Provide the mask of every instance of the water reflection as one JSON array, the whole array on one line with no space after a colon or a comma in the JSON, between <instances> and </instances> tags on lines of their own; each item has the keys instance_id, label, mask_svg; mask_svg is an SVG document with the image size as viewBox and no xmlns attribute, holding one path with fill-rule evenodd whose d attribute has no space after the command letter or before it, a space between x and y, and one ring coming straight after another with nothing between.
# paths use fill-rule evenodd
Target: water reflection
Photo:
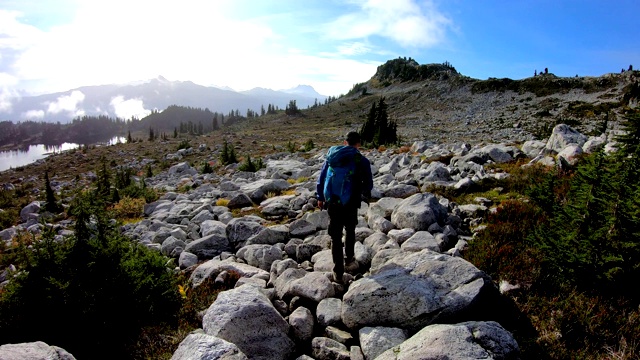
<instances>
[{"instance_id":1,"label":"water reflection","mask_svg":"<svg viewBox=\"0 0 640 360\"><path fill-rule=\"evenodd\" d=\"M5 151L0 151L0 171L1 171L26 165L53 154L77 148L80 146L74 143L64 143L56 146L39 144L40 145L29 145L17 150ZM126 143L126 137L115 137L103 144L97 144L100 145L114 145L120 143Z\"/></svg>"}]
</instances>

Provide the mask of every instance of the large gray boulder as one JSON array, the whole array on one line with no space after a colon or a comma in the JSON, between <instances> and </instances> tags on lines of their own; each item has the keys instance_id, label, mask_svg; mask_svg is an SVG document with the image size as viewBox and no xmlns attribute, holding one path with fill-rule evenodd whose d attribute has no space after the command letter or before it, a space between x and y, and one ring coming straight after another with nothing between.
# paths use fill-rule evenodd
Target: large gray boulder
<instances>
[{"instance_id":1,"label":"large gray boulder","mask_svg":"<svg viewBox=\"0 0 640 360\"><path fill-rule=\"evenodd\" d=\"M200 225L200 230L201 236L205 237L213 234L217 234L226 237L226 229L227 225L219 221L215 220L204 220Z\"/></svg>"},{"instance_id":2,"label":"large gray boulder","mask_svg":"<svg viewBox=\"0 0 640 360\"><path fill-rule=\"evenodd\" d=\"M318 272L310 272L300 269L289 268L282 273L275 281L275 287L278 297L282 299L288 299L297 296L318 302L324 299L335 296L335 289L328 277L324 273Z\"/></svg>"},{"instance_id":3,"label":"large gray boulder","mask_svg":"<svg viewBox=\"0 0 640 360\"><path fill-rule=\"evenodd\" d=\"M425 327L406 341L386 351L375 359L380 360L448 359L470 360L485 359L506 360L519 358L519 346L511 334L496 322L465 322L457 324L438 324Z\"/></svg>"},{"instance_id":4,"label":"large gray boulder","mask_svg":"<svg viewBox=\"0 0 640 360\"><path fill-rule=\"evenodd\" d=\"M260 192L265 195L271 193L279 193L291 187L291 184L285 180L281 179L261 179L254 182L241 185L241 191L250 196L256 192Z\"/></svg>"},{"instance_id":5,"label":"large gray boulder","mask_svg":"<svg viewBox=\"0 0 640 360\"><path fill-rule=\"evenodd\" d=\"M24 222L28 221L31 218L36 218L38 213L40 212L41 206L39 201L34 201L29 204L23 208L21 209L20 214L21 220Z\"/></svg>"},{"instance_id":6,"label":"large gray boulder","mask_svg":"<svg viewBox=\"0 0 640 360\"><path fill-rule=\"evenodd\" d=\"M470 263L463 259L440 254L429 250L411 253L400 250L382 250L375 257L388 253L378 262L374 259L369 276L354 282L343 297L342 318L344 324L352 329L368 326L398 327L415 331L434 322L443 322L469 312L475 304L479 303L492 293L493 286L489 277Z\"/></svg>"},{"instance_id":7,"label":"large gray boulder","mask_svg":"<svg viewBox=\"0 0 640 360\"><path fill-rule=\"evenodd\" d=\"M214 336L209 335L202 333L192 333L187 336L180 344L178 348L174 353L171 360L245 360L249 358L234 344Z\"/></svg>"},{"instance_id":8,"label":"large gray boulder","mask_svg":"<svg viewBox=\"0 0 640 360\"><path fill-rule=\"evenodd\" d=\"M384 193L386 197L399 198L406 198L410 196L419 192L419 188L415 186L411 185L403 184L399 184L385 190Z\"/></svg>"},{"instance_id":9,"label":"large gray boulder","mask_svg":"<svg viewBox=\"0 0 640 360\"><path fill-rule=\"evenodd\" d=\"M397 207L403 200L401 199L389 197L385 197L380 199L375 203L371 203L367 212L367 218L377 217L381 217L385 218L390 219L393 212Z\"/></svg>"},{"instance_id":10,"label":"large gray boulder","mask_svg":"<svg viewBox=\"0 0 640 360\"><path fill-rule=\"evenodd\" d=\"M0 359L5 360L75 360L75 357L62 348L55 346L50 346L44 342L38 341L38 342L11 344L5 344L0 346Z\"/></svg>"},{"instance_id":11,"label":"large gray boulder","mask_svg":"<svg viewBox=\"0 0 640 360\"><path fill-rule=\"evenodd\" d=\"M306 342L312 339L313 334L314 326L314 319L313 315L310 310L304 307L300 306L293 311L289 316L289 325L291 326L292 332L295 338L303 342Z\"/></svg>"},{"instance_id":12,"label":"large gray boulder","mask_svg":"<svg viewBox=\"0 0 640 360\"><path fill-rule=\"evenodd\" d=\"M227 238L227 237L219 235L214 233L214 234L209 235L193 241L187 244L184 250L197 255L199 259L210 259L225 251L230 251L231 247Z\"/></svg>"},{"instance_id":13,"label":"large gray boulder","mask_svg":"<svg viewBox=\"0 0 640 360\"><path fill-rule=\"evenodd\" d=\"M236 254L238 258L245 260L247 264L257 267L266 271L269 271L273 262L277 260L282 260L283 255L280 249L271 245L256 244L252 245L248 245L241 248Z\"/></svg>"},{"instance_id":14,"label":"large gray boulder","mask_svg":"<svg viewBox=\"0 0 640 360\"><path fill-rule=\"evenodd\" d=\"M565 124L559 124L554 127L553 131L546 144L545 149L553 153L557 153L559 152L570 144L575 144L581 147L586 142L588 138L571 127Z\"/></svg>"},{"instance_id":15,"label":"large gray boulder","mask_svg":"<svg viewBox=\"0 0 640 360\"><path fill-rule=\"evenodd\" d=\"M527 157L532 158L534 158L540 154L541 150L545 148L546 144L547 143L539 140L530 140L523 143L521 150Z\"/></svg>"},{"instance_id":16,"label":"large gray boulder","mask_svg":"<svg viewBox=\"0 0 640 360\"><path fill-rule=\"evenodd\" d=\"M261 230L256 234L250 237L245 243L246 245L257 244L263 244L274 245L278 243L286 243L289 238L289 229L287 225L273 225L268 227Z\"/></svg>"},{"instance_id":17,"label":"large gray boulder","mask_svg":"<svg viewBox=\"0 0 640 360\"><path fill-rule=\"evenodd\" d=\"M451 181L451 175L448 167L444 163L437 161L433 161L428 165L426 169L420 169L414 173L414 177L417 181L424 182L442 182Z\"/></svg>"},{"instance_id":18,"label":"large gray boulder","mask_svg":"<svg viewBox=\"0 0 640 360\"><path fill-rule=\"evenodd\" d=\"M339 323L341 320L341 311L342 303L341 299L335 298L327 298L320 301L316 309L316 315L318 322L318 324L324 327L330 326Z\"/></svg>"},{"instance_id":19,"label":"large gray boulder","mask_svg":"<svg viewBox=\"0 0 640 360\"><path fill-rule=\"evenodd\" d=\"M418 193L400 202L391 215L391 221L398 229L407 228L412 228L417 231L428 229L430 225L437 222L441 223L446 219L447 213L447 209L439 203L438 199L431 193Z\"/></svg>"},{"instance_id":20,"label":"large gray boulder","mask_svg":"<svg viewBox=\"0 0 640 360\"><path fill-rule=\"evenodd\" d=\"M366 360L372 360L387 350L404 342L407 338L405 331L399 328L377 327L363 327L359 332L360 345Z\"/></svg>"},{"instance_id":21,"label":"large gray boulder","mask_svg":"<svg viewBox=\"0 0 640 360\"><path fill-rule=\"evenodd\" d=\"M265 277L269 276L268 272L256 267L246 264L235 262L231 257L224 260L213 259L200 264L192 273L190 277L190 281L193 287L198 286L208 279L215 279L221 272L225 271L235 273L242 277L251 277L256 276Z\"/></svg>"},{"instance_id":22,"label":"large gray boulder","mask_svg":"<svg viewBox=\"0 0 640 360\"><path fill-rule=\"evenodd\" d=\"M229 239L230 244L238 249L245 245L245 243L248 239L257 234L265 228L264 226L251 218L243 217L241 218L234 218L227 224L226 231L227 238Z\"/></svg>"},{"instance_id":23,"label":"large gray boulder","mask_svg":"<svg viewBox=\"0 0 640 360\"><path fill-rule=\"evenodd\" d=\"M266 163L266 177L269 178L276 173L284 176L287 178L298 179L302 177L307 177L311 176L312 172L308 165L301 161L290 159L283 160L268 160Z\"/></svg>"},{"instance_id":24,"label":"large gray boulder","mask_svg":"<svg viewBox=\"0 0 640 360\"><path fill-rule=\"evenodd\" d=\"M203 320L203 328L206 334L218 337L234 344L245 354L252 359L274 360L278 359L287 360L293 352L295 347L294 342L288 337L289 325L272 304L270 300L257 287L249 286L242 286L237 288L220 293L214 302L205 313Z\"/></svg>"}]
</instances>

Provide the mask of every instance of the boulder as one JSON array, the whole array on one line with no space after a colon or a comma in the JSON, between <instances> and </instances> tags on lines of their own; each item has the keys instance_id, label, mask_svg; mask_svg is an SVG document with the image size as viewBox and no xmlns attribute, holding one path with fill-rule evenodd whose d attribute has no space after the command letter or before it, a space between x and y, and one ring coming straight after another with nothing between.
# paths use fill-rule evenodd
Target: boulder
<instances>
[{"instance_id":1,"label":"boulder","mask_svg":"<svg viewBox=\"0 0 640 360\"><path fill-rule=\"evenodd\" d=\"M583 151L581 147L575 144L571 144L560 150L557 156L558 158L562 158L569 164L573 166L576 165L579 159L579 156L583 154Z\"/></svg>"},{"instance_id":2,"label":"boulder","mask_svg":"<svg viewBox=\"0 0 640 360\"><path fill-rule=\"evenodd\" d=\"M178 263L180 269L185 269L194 265L198 263L198 259L197 255L191 253L186 251L182 251L179 256Z\"/></svg>"},{"instance_id":3,"label":"boulder","mask_svg":"<svg viewBox=\"0 0 640 360\"><path fill-rule=\"evenodd\" d=\"M465 322L457 324L438 324L425 327L406 341L386 351L375 359L379 360L441 359L519 359L519 347L512 335L499 324L495 322Z\"/></svg>"},{"instance_id":4,"label":"boulder","mask_svg":"<svg viewBox=\"0 0 640 360\"><path fill-rule=\"evenodd\" d=\"M525 142L522 146L521 150L526 156L530 158L534 158L539 155L541 151L545 148L546 144L547 143L539 140L530 140Z\"/></svg>"},{"instance_id":5,"label":"boulder","mask_svg":"<svg viewBox=\"0 0 640 360\"><path fill-rule=\"evenodd\" d=\"M274 245L278 243L286 243L289 238L289 230L288 226L284 225L274 225L268 227L261 230L256 234L250 237L245 243L246 245L257 244L263 244Z\"/></svg>"},{"instance_id":6,"label":"boulder","mask_svg":"<svg viewBox=\"0 0 640 360\"><path fill-rule=\"evenodd\" d=\"M203 238L212 234L217 234L225 237L227 236L226 229L227 225L219 221L213 220L204 220L200 225L200 233Z\"/></svg>"},{"instance_id":7,"label":"boulder","mask_svg":"<svg viewBox=\"0 0 640 360\"><path fill-rule=\"evenodd\" d=\"M225 237L214 233L191 242L184 247L184 250L196 255L200 259L210 259L225 251L230 251L231 249L228 239Z\"/></svg>"},{"instance_id":8,"label":"boulder","mask_svg":"<svg viewBox=\"0 0 640 360\"><path fill-rule=\"evenodd\" d=\"M335 290L330 280L324 273L318 272L307 272L301 269L288 269L275 281L275 286L278 297L282 299L290 298L297 296L317 302L335 295Z\"/></svg>"},{"instance_id":9,"label":"boulder","mask_svg":"<svg viewBox=\"0 0 640 360\"><path fill-rule=\"evenodd\" d=\"M320 301L316 309L316 314L317 320L319 325L325 327L337 324L341 321L341 311L342 303L341 299L335 298L326 298Z\"/></svg>"},{"instance_id":10,"label":"boulder","mask_svg":"<svg viewBox=\"0 0 640 360\"><path fill-rule=\"evenodd\" d=\"M436 222L443 222L447 215L447 209L439 203L437 198L432 193L418 193L400 202L391 215L391 222L398 228L412 228L417 231L423 230L427 230L430 225Z\"/></svg>"},{"instance_id":11,"label":"boulder","mask_svg":"<svg viewBox=\"0 0 640 360\"><path fill-rule=\"evenodd\" d=\"M546 143L545 150L555 153L559 152L570 144L575 144L581 147L587 141L587 137L566 124L560 124L555 126L553 130L551 135Z\"/></svg>"},{"instance_id":12,"label":"boulder","mask_svg":"<svg viewBox=\"0 0 640 360\"><path fill-rule=\"evenodd\" d=\"M412 253L400 250L384 250L375 256L379 261L374 260L370 271L371 275L353 283L343 298L342 315L343 323L352 329L368 326L398 327L414 331L434 322L444 322L469 311L477 303L491 294L493 286L489 277L466 260L441 254L428 250Z\"/></svg>"},{"instance_id":13,"label":"boulder","mask_svg":"<svg viewBox=\"0 0 640 360\"><path fill-rule=\"evenodd\" d=\"M393 212L396 208L403 200L397 198L385 197L380 199L376 202L370 204L367 214L368 219L376 216L385 218L390 219Z\"/></svg>"},{"instance_id":14,"label":"boulder","mask_svg":"<svg viewBox=\"0 0 640 360\"><path fill-rule=\"evenodd\" d=\"M328 229L329 221L329 216L327 211L314 211L306 214L303 219L312 224L315 225L317 230L324 230Z\"/></svg>"},{"instance_id":15,"label":"boulder","mask_svg":"<svg viewBox=\"0 0 640 360\"><path fill-rule=\"evenodd\" d=\"M293 311L289 316L289 323L294 337L298 340L304 342L310 341L313 335L314 325L314 319L313 315L310 310L304 307L300 306Z\"/></svg>"},{"instance_id":16,"label":"boulder","mask_svg":"<svg viewBox=\"0 0 640 360\"><path fill-rule=\"evenodd\" d=\"M406 198L419 192L419 188L415 186L411 185L403 184L399 184L385 190L384 193L386 197L399 198Z\"/></svg>"},{"instance_id":17,"label":"boulder","mask_svg":"<svg viewBox=\"0 0 640 360\"><path fill-rule=\"evenodd\" d=\"M34 217L34 214L37 218L37 214L40 212L41 207L39 201L34 201L29 204L23 208L21 209L20 214L21 220L24 222L28 221L29 219Z\"/></svg>"},{"instance_id":18,"label":"boulder","mask_svg":"<svg viewBox=\"0 0 640 360\"><path fill-rule=\"evenodd\" d=\"M316 225L313 224L303 219L299 219L291 223L289 227L289 230L291 237L303 238L309 235L314 234L317 230Z\"/></svg>"},{"instance_id":19,"label":"boulder","mask_svg":"<svg viewBox=\"0 0 640 360\"><path fill-rule=\"evenodd\" d=\"M271 269L271 264L277 260L282 260L282 251L278 248L271 245L256 244L252 245L248 245L243 247L237 251L236 256L241 259L245 260L247 264L268 271Z\"/></svg>"},{"instance_id":20,"label":"boulder","mask_svg":"<svg viewBox=\"0 0 640 360\"><path fill-rule=\"evenodd\" d=\"M184 249L186 245L187 244L183 241L178 239L172 236L169 237L163 241L161 248L161 252L166 256L171 256L172 253L178 248Z\"/></svg>"},{"instance_id":21,"label":"boulder","mask_svg":"<svg viewBox=\"0 0 640 360\"><path fill-rule=\"evenodd\" d=\"M200 264L192 273L190 277L190 281L193 287L198 286L208 279L215 279L222 271L232 272L241 277L263 276L268 278L269 274L265 271L256 267L246 264L235 262L232 257L224 260L213 259Z\"/></svg>"},{"instance_id":22,"label":"boulder","mask_svg":"<svg viewBox=\"0 0 640 360\"><path fill-rule=\"evenodd\" d=\"M228 209L234 209L253 206L253 204L252 200L247 195L243 193L239 193L232 197L227 205Z\"/></svg>"},{"instance_id":23,"label":"boulder","mask_svg":"<svg viewBox=\"0 0 640 360\"><path fill-rule=\"evenodd\" d=\"M404 342L407 338L405 331L399 328L379 327L364 327L359 330L360 345L366 360L374 359L387 350Z\"/></svg>"},{"instance_id":24,"label":"boulder","mask_svg":"<svg viewBox=\"0 0 640 360\"><path fill-rule=\"evenodd\" d=\"M234 344L214 336L209 335L202 333L191 333L181 342L178 348L174 353L171 360L245 360L249 358Z\"/></svg>"},{"instance_id":25,"label":"boulder","mask_svg":"<svg viewBox=\"0 0 640 360\"><path fill-rule=\"evenodd\" d=\"M227 224L226 231L227 238L228 238L231 245L239 249L240 247L244 246L246 241L253 236L257 234L265 228L263 225L255 221L249 217L243 217L241 218L234 218Z\"/></svg>"},{"instance_id":26,"label":"boulder","mask_svg":"<svg viewBox=\"0 0 640 360\"><path fill-rule=\"evenodd\" d=\"M350 351L346 347L346 346L334 340L328 338L322 337L317 337L312 339L312 353L313 357L317 360L350 360Z\"/></svg>"},{"instance_id":27,"label":"boulder","mask_svg":"<svg viewBox=\"0 0 640 360\"><path fill-rule=\"evenodd\" d=\"M412 252L417 251L421 251L425 249L428 249L435 252L441 252L444 248L444 244L440 242L430 233L426 231L418 231L401 245L401 249L403 250Z\"/></svg>"},{"instance_id":28,"label":"boulder","mask_svg":"<svg viewBox=\"0 0 640 360\"><path fill-rule=\"evenodd\" d=\"M234 344L244 353L254 359L280 359L284 360L289 359L295 348L294 342L288 337L289 325L275 308L270 301L258 288L251 286L243 286L220 293L214 302L207 310L203 319L203 328L206 334L218 337Z\"/></svg>"},{"instance_id":29,"label":"boulder","mask_svg":"<svg viewBox=\"0 0 640 360\"><path fill-rule=\"evenodd\" d=\"M75 357L62 348L56 346L52 346L40 341L35 342L14 344L5 344L0 346L0 359L5 360L75 360Z\"/></svg>"}]
</instances>

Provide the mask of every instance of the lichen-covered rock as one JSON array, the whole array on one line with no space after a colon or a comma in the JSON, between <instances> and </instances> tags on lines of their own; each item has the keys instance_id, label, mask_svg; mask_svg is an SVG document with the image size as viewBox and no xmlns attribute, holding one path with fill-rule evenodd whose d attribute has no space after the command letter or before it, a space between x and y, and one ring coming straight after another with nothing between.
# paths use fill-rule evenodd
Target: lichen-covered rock
<instances>
[{"instance_id":1,"label":"lichen-covered rock","mask_svg":"<svg viewBox=\"0 0 640 360\"><path fill-rule=\"evenodd\" d=\"M402 360L425 359L455 359L466 360L487 359L502 360L517 359L519 355L519 347L512 335L496 322L467 322L458 324L438 324L425 327L406 341L386 351L375 359L380 360Z\"/></svg>"},{"instance_id":2,"label":"lichen-covered rock","mask_svg":"<svg viewBox=\"0 0 640 360\"><path fill-rule=\"evenodd\" d=\"M171 360L244 360L248 359L246 355L242 353L236 345L220 338L202 333L192 333L187 336L180 344L178 348L174 353Z\"/></svg>"},{"instance_id":3,"label":"lichen-covered rock","mask_svg":"<svg viewBox=\"0 0 640 360\"><path fill-rule=\"evenodd\" d=\"M203 328L206 334L218 337L234 344L251 359L263 359L267 360L288 359L294 350L294 342L288 337L289 325L274 307L271 302L258 288L251 286L242 286L237 288L220 293L213 304L209 307L203 319Z\"/></svg>"}]
</instances>

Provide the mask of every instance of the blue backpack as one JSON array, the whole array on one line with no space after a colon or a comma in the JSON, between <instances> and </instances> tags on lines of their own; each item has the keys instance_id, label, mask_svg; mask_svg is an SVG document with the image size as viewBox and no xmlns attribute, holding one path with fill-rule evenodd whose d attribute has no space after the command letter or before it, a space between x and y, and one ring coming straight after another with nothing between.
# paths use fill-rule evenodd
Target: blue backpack
<instances>
[{"instance_id":1,"label":"blue backpack","mask_svg":"<svg viewBox=\"0 0 640 360\"><path fill-rule=\"evenodd\" d=\"M356 148L351 146L332 146L329 150L326 156L326 160L328 164L328 168L323 190L324 197L327 202L336 201L344 205L348 203L351 197L354 183L354 176L362 156Z\"/></svg>"}]
</instances>

